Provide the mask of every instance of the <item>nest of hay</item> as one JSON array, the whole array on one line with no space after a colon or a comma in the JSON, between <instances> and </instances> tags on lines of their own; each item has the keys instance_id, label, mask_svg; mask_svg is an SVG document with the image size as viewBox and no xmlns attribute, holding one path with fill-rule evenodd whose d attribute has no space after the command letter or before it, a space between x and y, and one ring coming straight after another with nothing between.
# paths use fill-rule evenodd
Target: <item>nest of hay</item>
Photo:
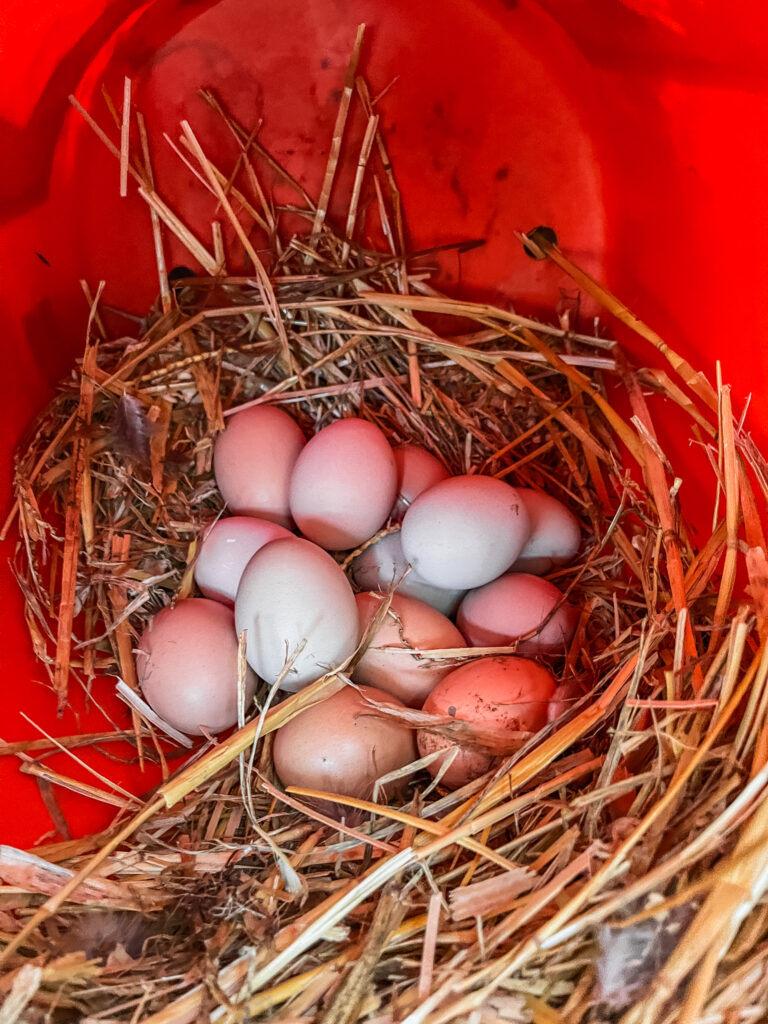
<instances>
[{"instance_id":1,"label":"nest of hay","mask_svg":"<svg viewBox=\"0 0 768 1024\"><path fill-rule=\"evenodd\" d=\"M585 292L667 358L668 370L635 368L613 340L577 332L566 315L554 326L440 294L429 284L430 253L408 253L397 186L376 109L358 69L357 39L322 191L316 202L281 169L295 202L274 204L260 181L277 166L253 135L234 122L208 93L242 148L236 167L218 167L185 122L178 151L215 199L227 231L213 230L213 252L188 231L154 187L143 122L124 104L119 145L86 115L149 205L155 236L161 294L139 338L110 338L93 294L85 355L33 428L18 458L14 512L19 532L17 575L25 595L31 638L62 707L73 678L97 693L104 673L119 674L128 692L137 688L132 648L143 623L161 607L192 592L196 537L223 510L211 474L212 441L231 412L253 402L286 404L308 433L347 413L374 420L394 442L413 441L437 452L454 472L481 472L550 491L579 515L587 541L582 558L553 578L583 612L570 650L551 667L575 685L572 706L489 775L456 793L437 792L417 770L397 806L324 796L365 812L355 829L318 815L306 793L284 792L272 773L269 736L300 710L347 683L333 674L275 705L258 704L240 730L188 750L157 731L136 703L117 735L163 769L163 782L139 800L100 777L91 789L45 766L45 746L29 744L24 767L47 781L115 802L118 817L105 833L24 853L5 846L0 854L3 1021L272 1021L385 1024L643 1022L722 1024L763 1020L768 1009L768 801L768 633L765 542L757 504L766 498L767 467L732 411L728 388L714 388L605 290L570 262L544 230L521 239L534 256L555 260ZM682 409L712 464L713 530L694 542L678 507L679 467L670 466L647 396L653 391ZM345 222L332 225L326 214L352 101L367 115ZM169 279L162 253L167 231L181 239L204 275ZM382 252L361 241L362 207L381 221ZM608 399L606 381L619 386L630 415L619 413ZM59 744L67 752L90 741L76 736ZM748 597L738 594L737 577L749 578ZM301 217L305 231L284 230Z\"/></svg>"}]
</instances>

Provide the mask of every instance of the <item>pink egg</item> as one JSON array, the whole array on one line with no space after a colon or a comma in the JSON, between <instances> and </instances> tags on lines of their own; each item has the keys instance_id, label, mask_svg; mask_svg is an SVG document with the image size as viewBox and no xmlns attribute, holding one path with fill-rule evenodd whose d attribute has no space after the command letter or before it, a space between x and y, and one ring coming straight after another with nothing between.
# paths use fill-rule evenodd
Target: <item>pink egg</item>
<instances>
[{"instance_id":1,"label":"pink egg","mask_svg":"<svg viewBox=\"0 0 768 1024\"><path fill-rule=\"evenodd\" d=\"M219 519L204 533L194 570L195 582L205 597L233 605L241 576L250 558L267 543L278 538L293 536L288 530L274 522L249 516L237 516Z\"/></svg>"},{"instance_id":2,"label":"pink egg","mask_svg":"<svg viewBox=\"0 0 768 1024\"><path fill-rule=\"evenodd\" d=\"M386 521L396 495L397 474L392 450L383 432L373 424L361 419L349 418L336 421L323 429L310 440L296 462L290 484L290 508L295 522L303 535L327 550L346 550L357 546L374 535Z\"/></svg>"},{"instance_id":3,"label":"pink egg","mask_svg":"<svg viewBox=\"0 0 768 1024\"><path fill-rule=\"evenodd\" d=\"M473 726L483 738L487 749L490 741L509 754L515 745L524 741L521 735L536 732L546 725L549 702L555 691L555 681L547 670L530 660L510 656L480 658L455 670L438 683L424 704L424 712L453 718ZM440 781L449 788L456 789L483 775L501 761L503 754L495 755L492 751L459 745L443 735L420 729L417 734L418 749L422 757L440 750L446 750L445 756L436 758L427 768L434 777L450 757L450 764Z\"/></svg>"},{"instance_id":4,"label":"pink egg","mask_svg":"<svg viewBox=\"0 0 768 1024\"><path fill-rule=\"evenodd\" d=\"M238 644L232 611L219 602L202 599L188 599L158 613L145 628L140 641L136 659L138 680L145 699L158 715L179 731L192 735L201 735L204 731L218 733L236 724L238 717ZM257 685L256 675L247 668L245 680L245 706L248 711Z\"/></svg>"},{"instance_id":5,"label":"pink egg","mask_svg":"<svg viewBox=\"0 0 768 1024\"><path fill-rule=\"evenodd\" d=\"M449 472L438 459L424 448L416 445L404 445L393 449L397 471L397 498L391 512L392 519L400 520L417 496L437 483L449 477Z\"/></svg>"},{"instance_id":6,"label":"pink egg","mask_svg":"<svg viewBox=\"0 0 768 1024\"><path fill-rule=\"evenodd\" d=\"M502 481L488 476L462 475L443 480L418 496L405 514L401 534L403 552L421 579L432 585L449 589L466 589L482 586L509 569L525 545L529 534L528 514L516 490Z\"/></svg>"},{"instance_id":7,"label":"pink egg","mask_svg":"<svg viewBox=\"0 0 768 1024\"><path fill-rule=\"evenodd\" d=\"M420 708L435 685L456 667L450 663L425 659L401 653L410 647L416 651L440 650L466 647L464 639L458 629L446 617L429 605L417 599L397 594L392 599L385 617L371 638L368 647L358 662L353 674L354 680L383 690L410 706ZM361 639L385 599L377 593L365 593L355 596L359 613Z\"/></svg>"},{"instance_id":8,"label":"pink egg","mask_svg":"<svg viewBox=\"0 0 768 1024\"><path fill-rule=\"evenodd\" d=\"M230 512L234 514L255 516L275 522L287 527L291 525L289 502L289 481L295 463L305 444L305 438L299 426L288 414L277 408L261 405L237 413L228 419L226 429L217 436L214 445L214 473L217 484Z\"/></svg>"},{"instance_id":9,"label":"pink egg","mask_svg":"<svg viewBox=\"0 0 768 1024\"><path fill-rule=\"evenodd\" d=\"M578 520L563 503L548 494L529 488L516 488L530 517L531 531L528 541L513 565L515 571L543 575L570 562L578 552L581 542L581 530Z\"/></svg>"},{"instance_id":10,"label":"pink egg","mask_svg":"<svg viewBox=\"0 0 768 1024\"><path fill-rule=\"evenodd\" d=\"M518 644L517 651L522 654L564 653L575 629L577 615L575 609L566 603L561 605L543 626L544 621L561 601L563 596L555 586L546 580L529 574L513 572L467 594L462 601L457 614L457 624L471 646L478 647L508 646L527 634L537 631L534 635Z\"/></svg>"},{"instance_id":11,"label":"pink egg","mask_svg":"<svg viewBox=\"0 0 768 1024\"><path fill-rule=\"evenodd\" d=\"M381 703L403 707L393 696L373 688L348 686L300 713L276 732L273 750L273 758L276 772L284 786L293 786L370 800L376 781L383 776L406 766L417 759L413 731L399 721L376 714L374 704ZM320 802L320 810L335 817L356 820L360 816L342 805ZM403 787L403 780L387 785L384 795L390 797Z\"/></svg>"}]
</instances>

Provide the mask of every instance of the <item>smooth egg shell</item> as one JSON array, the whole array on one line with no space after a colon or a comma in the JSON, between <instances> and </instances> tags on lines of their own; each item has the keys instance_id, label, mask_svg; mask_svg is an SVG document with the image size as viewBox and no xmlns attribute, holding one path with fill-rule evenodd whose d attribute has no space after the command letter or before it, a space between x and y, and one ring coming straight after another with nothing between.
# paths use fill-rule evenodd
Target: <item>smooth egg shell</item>
<instances>
[{"instance_id":1,"label":"smooth egg shell","mask_svg":"<svg viewBox=\"0 0 768 1024\"><path fill-rule=\"evenodd\" d=\"M267 543L278 538L293 536L288 530L274 522L250 516L235 516L220 519L204 532L194 571L195 582L205 597L226 603L233 604L242 573L251 557Z\"/></svg>"},{"instance_id":2,"label":"smooth egg shell","mask_svg":"<svg viewBox=\"0 0 768 1024\"><path fill-rule=\"evenodd\" d=\"M416 445L404 445L394 448L394 455L397 472L397 498L391 512L391 518L400 520L418 495L443 480L449 477L449 472L438 459L424 448Z\"/></svg>"},{"instance_id":3,"label":"smooth egg shell","mask_svg":"<svg viewBox=\"0 0 768 1024\"><path fill-rule=\"evenodd\" d=\"M290 506L293 517L302 534L327 550L345 550L356 547L374 535L386 521L395 498L397 479L394 456L384 433L373 424L361 419L350 418L336 421L320 431L309 441L296 462L290 484Z\"/></svg>"},{"instance_id":4,"label":"smooth egg shell","mask_svg":"<svg viewBox=\"0 0 768 1024\"><path fill-rule=\"evenodd\" d=\"M353 592L343 572L329 554L305 539L291 537L270 542L258 551L246 566L235 598L235 621L238 634L247 629L246 654L248 662L261 678L273 685L302 642L307 641L281 684L282 689L296 691L344 662L356 649L358 636L358 614Z\"/></svg>"},{"instance_id":5,"label":"smooth egg shell","mask_svg":"<svg viewBox=\"0 0 768 1024\"><path fill-rule=\"evenodd\" d=\"M520 554L529 534L528 514L514 487L492 477L464 475L450 478L435 485L416 498L403 520L401 538L404 554L422 579L435 586L458 589L479 587L505 572Z\"/></svg>"},{"instance_id":6,"label":"smooth egg shell","mask_svg":"<svg viewBox=\"0 0 768 1024\"><path fill-rule=\"evenodd\" d=\"M349 568L349 574L356 586L363 590L389 592L397 581L396 592L419 599L449 617L454 613L466 591L434 587L423 581L413 569L407 571L410 565L403 554L399 531L384 536L361 552L352 562Z\"/></svg>"},{"instance_id":7,"label":"smooth egg shell","mask_svg":"<svg viewBox=\"0 0 768 1024\"><path fill-rule=\"evenodd\" d=\"M537 629L534 635L518 644L516 649L520 654L565 653L575 629L577 615L575 609L566 603L562 604L543 627L543 622L563 599L561 592L550 582L530 574L511 572L478 589L470 591L462 601L457 614L457 624L471 646L478 647L507 646Z\"/></svg>"},{"instance_id":8,"label":"smooth egg shell","mask_svg":"<svg viewBox=\"0 0 768 1024\"><path fill-rule=\"evenodd\" d=\"M347 686L328 698L300 713L277 731L273 748L273 759L276 772L284 786L296 786L368 800L372 797L375 783L381 777L406 766L416 759L416 748L412 730L394 719L377 716L370 701L404 707L390 695L374 688ZM321 810L338 818L345 816L349 819L357 817L342 805L325 803ZM390 798L402 784L390 783L384 792Z\"/></svg>"},{"instance_id":9,"label":"smooth egg shell","mask_svg":"<svg viewBox=\"0 0 768 1024\"><path fill-rule=\"evenodd\" d=\"M516 488L530 517L531 529L529 539L514 564L513 570L543 575L558 567L568 564L578 553L581 543L581 530L578 520L561 501L545 493L529 488Z\"/></svg>"},{"instance_id":10,"label":"smooth egg shell","mask_svg":"<svg viewBox=\"0 0 768 1024\"><path fill-rule=\"evenodd\" d=\"M202 735L204 731L218 733L237 724L238 674L238 644L232 610L220 603L205 599L187 599L156 614L143 631L137 652L136 661L138 680L145 699L157 714L177 730L192 735ZM247 668L245 680L245 706L248 710L257 686L257 679L251 670Z\"/></svg>"},{"instance_id":11,"label":"smooth egg shell","mask_svg":"<svg viewBox=\"0 0 768 1024\"><path fill-rule=\"evenodd\" d=\"M559 683L549 705L547 717L549 722L554 722L562 716L573 709L580 699L585 695L579 683L572 679L567 682Z\"/></svg>"},{"instance_id":12,"label":"smooth egg shell","mask_svg":"<svg viewBox=\"0 0 768 1024\"><path fill-rule=\"evenodd\" d=\"M534 662L523 658L508 656L478 659L451 672L434 689L424 704L423 712L452 717L474 725L484 733L506 744L514 741L514 734L536 732L547 723L548 703L555 691L555 681L548 671ZM456 789L481 776L500 761L500 757L480 750L459 747L444 736L421 729L416 736L421 757L440 750L446 750L446 758L438 757L427 767L434 777L451 751L453 759L440 781L447 787Z\"/></svg>"},{"instance_id":13,"label":"smooth egg shell","mask_svg":"<svg viewBox=\"0 0 768 1024\"><path fill-rule=\"evenodd\" d=\"M218 435L214 443L213 465L216 482L230 512L234 514L256 516L287 526L291 525L289 502L289 482L294 465L305 444L305 438L298 424L283 410L264 405L247 409L228 418L226 429Z\"/></svg>"},{"instance_id":14,"label":"smooth egg shell","mask_svg":"<svg viewBox=\"0 0 768 1024\"><path fill-rule=\"evenodd\" d=\"M423 651L462 648L466 645L460 631L442 614L424 602L395 593L384 619L370 639L369 645L356 666L353 676L355 681L376 687L394 696L409 706L420 708L435 685L454 668L452 664L421 659L414 655L399 653L404 649L411 648ZM356 596L360 620L361 639L385 599L377 593L363 593Z\"/></svg>"}]
</instances>

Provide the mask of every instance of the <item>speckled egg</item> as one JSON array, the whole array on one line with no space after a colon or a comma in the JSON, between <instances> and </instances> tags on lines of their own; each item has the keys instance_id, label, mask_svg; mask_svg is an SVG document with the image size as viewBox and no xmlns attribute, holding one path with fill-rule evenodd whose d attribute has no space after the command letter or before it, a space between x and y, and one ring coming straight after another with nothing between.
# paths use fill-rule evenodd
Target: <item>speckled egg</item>
<instances>
[{"instance_id":1,"label":"speckled egg","mask_svg":"<svg viewBox=\"0 0 768 1024\"><path fill-rule=\"evenodd\" d=\"M549 702L555 691L555 680L547 670L534 662L523 658L510 656L480 658L453 671L437 685L425 702L423 710L431 714L446 716L468 723L482 732L488 745L488 739L508 754L523 738L521 734L536 732L546 724ZM451 761L440 781L449 788L456 789L481 776L499 763L503 754L457 745L443 735L421 729L416 736L421 757L442 750L446 751L445 757L438 757L428 767L434 777L450 755Z\"/></svg>"}]
</instances>

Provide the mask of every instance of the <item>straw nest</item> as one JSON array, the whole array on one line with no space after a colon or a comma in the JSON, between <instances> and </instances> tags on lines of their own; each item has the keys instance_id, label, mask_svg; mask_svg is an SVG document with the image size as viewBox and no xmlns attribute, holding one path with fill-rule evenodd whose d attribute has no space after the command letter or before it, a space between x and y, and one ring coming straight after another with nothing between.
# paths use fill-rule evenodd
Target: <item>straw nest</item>
<instances>
[{"instance_id":1,"label":"straw nest","mask_svg":"<svg viewBox=\"0 0 768 1024\"><path fill-rule=\"evenodd\" d=\"M456 793L435 792L417 769L399 806L340 800L367 812L356 829L319 817L301 793L283 793L271 769L270 735L305 706L347 684L337 673L270 707L260 704L238 731L189 751L161 735L133 701L132 723L113 735L65 739L61 748L127 738L141 758L162 764L164 782L138 801L100 776L90 789L45 766L47 740L28 745L24 767L46 781L115 803L118 817L105 833L24 853L4 847L0 855L3 1021L236 1021L574 1024L599 1021L728 1024L764 1020L768 1011L768 724L768 641L766 545L757 509L766 492L766 466L733 414L727 387L714 388L604 289L567 260L546 231L523 239L532 255L553 260L612 315L645 338L667 369L636 369L610 340L576 333L567 317L552 327L495 307L448 299L429 285L429 254L408 254L399 197L376 107L358 70L359 36L344 90L322 194L314 202L207 93L241 148L237 166L218 167L185 122L178 151L217 202L225 230L214 228L212 250L189 232L154 188L143 122L124 104L120 145L85 115L137 184L152 213L161 295L139 338L110 338L93 295L86 353L35 426L16 466L17 574L26 597L31 637L61 705L73 678L99 692L101 672L119 673L129 693L136 686L131 647L143 622L165 604L191 592L196 535L222 508L211 477L211 443L230 411L249 402L286 403L308 432L347 412L376 421L395 442L414 441L438 452L454 471L481 471L550 490L578 514L588 539L582 559L555 578L583 612L571 648L553 669L575 685L573 706L490 775ZM690 537L678 506L679 479L652 419L653 392L682 409L712 465L713 531L699 544ZM332 226L325 217L352 102L365 112L365 138L345 141L356 171L344 221ZM168 281L162 251L167 231L179 238L206 275ZM367 249L359 226L364 206L379 220L390 251ZM276 205L262 183L267 174L294 188L294 203ZM606 379L620 385L630 414L621 416L607 399ZM305 233L285 230L299 216Z\"/></svg>"}]
</instances>

